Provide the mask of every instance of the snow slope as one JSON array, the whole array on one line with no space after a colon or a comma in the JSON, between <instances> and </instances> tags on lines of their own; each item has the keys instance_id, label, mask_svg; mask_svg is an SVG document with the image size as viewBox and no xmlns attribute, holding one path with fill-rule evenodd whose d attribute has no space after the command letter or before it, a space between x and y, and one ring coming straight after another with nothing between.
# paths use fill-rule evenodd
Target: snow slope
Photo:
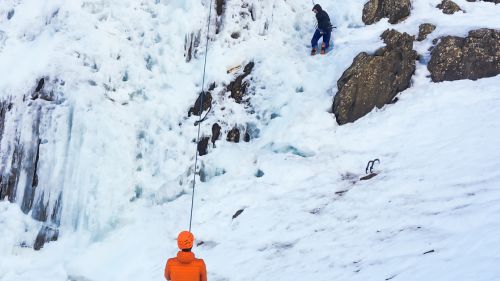
<instances>
[{"instance_id":1,"label":"snow slope","mask_svg":"<svg viewBox=\"0 0 500 281\"><path fill-rule=\"evenodd\" d=\"M440 0L415 0L411 17L393 27L385 20L369 27L360 22L364 0L321 2L335 20L335 51L326 57L308 57L309 39L315 25L309 1L250 1L255 19L241 17L242 1L228 1L221 33L210 35L207 83L229 83L232 78L226 69L253 60L251 107L239 105L224 95L216 96L214 109L202 127L203 134L210 135L212 123L223 119L227 128L237 125L252 125L257 132L249 143L229 143L222 140L201 160L209 180L197 184L193 230L198 241L205 242L193 250L206 261L211 280L500 280L500 241L500 169L500 123L500 77L432 84L426 68L432 39L444 35L462 35L478 27L500 28L499 5L482 2L455 1L468 12L447 16L434 7ZM60 239L37 252L21 245L32 243L41 224L22 213L17 205L0 201L0 280L163 280L164 261L176 253L176 233L188 227L196 128L186 114L200 90L203 47L195 60L185 63L184 36L201 29L204 37L204 22L208 15L209 1L55 0L5 0L0 3L0 97L28 93L40 76L57 77L67 82L63 91L72 116L68 143L50 142L41 161L40 181L64 194ZM339 77L360 51L372 52L382 45L379 35L390 26L414 35L423 21L439 26L429 39L414 46L422 56L411 88L400 94L398 103L376 110L355 123L339 127L329 111ZM356 181L364 172L366 162L375 158L382 160L375 168L381 174L369 181ZM48 140L61 138L62 130L46 136ZM243 214L233 220L233 213L244 208ZM234 31L242 33L239 39L230 38ZM15 12L9 21L6 16L13 8ZM57 121L68 122L62 113Z\"/></svg>"}]
</instances>

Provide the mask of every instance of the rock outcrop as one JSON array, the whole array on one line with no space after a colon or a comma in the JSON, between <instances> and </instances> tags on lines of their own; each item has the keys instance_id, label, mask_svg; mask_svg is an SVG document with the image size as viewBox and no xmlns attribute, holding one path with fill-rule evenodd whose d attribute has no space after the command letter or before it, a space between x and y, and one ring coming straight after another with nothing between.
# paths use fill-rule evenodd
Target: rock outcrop
<instances>
[{"instance_id":1,"label":"rock outcrop","mask_svg":"<svg viewBox=\"0 0 500 281\"><path fill-rule=\"evenodd\" d=\"M208 145L210 138L211 137L202 137L200 141L198 142L197 147L198 152L199 156L203 156L207 154L208 152Z\"/></svg>"},{"instance_id":2,"label":"rock outcrop","mask_svg":"<svg viewBox=\"0 0 500 281\"><path fill-rule=\"evenodd\" d=\"M65 83L57 79L50 79L45 77L37 80L30 94L7 97L0 101L0 200L8 200L19 204L22 211L34 219L44 223L34 244L34 249L40 249L45 242L57 239L57 228L60 223L62 196L62 188L52 186L46 182L51 178L46 174L52 172L52 166L44 165L44 169L40 170L41 164L51 144L47 144L46 135L57 135L61 136L60 144L65 145L68 140L67 136L61 135L67 130L68 122L60 121L61 116L71 116L72 112L63 104L64 100L60 89Z\"/></svg>"},{"instance_id":3,"label":"rock outcrop","mask_svg":"<svg viewBox=\"0 0 500 281\"><path fill-rule=\"evenodd\" d=\"M432 24L428 23L424 23L419 26L419 33L417 39L417 41L422 41L426 39L428 35L432 33L436 28L436 26Z\"/></svg>"},{"instance_id":4,"label":"rock outcrop","mask_svg":"<svg viewBox=\"0 0 500 281\"><path fill-rule=\"evenodd\" d=\"M370 0L364 6L362 19L365 24L369 25L375 23L379 21L383 18L388 18L390 23L393 24L397 23L403 20L409 16L411 11L411 0Z\"/></svg>"},{"instance_id":5,"label":"rock outcrop","mask_svg":"<svg viewBox=\"0 0 500 281\"><path fill-rule=\"evenodd\" d=\"M249 82L244 80L250 75L255 65L254 62L249 62L244 68L243 73L237 76L235 80L230 83L227 87L227 91L230 92L230 97L234 99L237 103L241 103L243 102L243 98L246 96L249 84Z\"/></svg>"},{"instance_id":6,"label":"rock outcrop","mask_svg":"<svg viewBox=\"0 0 500 281\"><path fill-rule=\"evenodd\" d=\"M207 110L211 107L212 101L212 96L210 92L207 91L205 92L200 93L193 107L191 107L188 113L188 116L192 116L190 115L192 114L196 116L200 116L202 112L206 111Z\"/></svg>"},{"instance_id":7,"label":"rock outcrop","mask_svg":"<svg viewBox=\"0 0 500 281\"><path fill-rule=\"evenodd\" d=\"M186 58L186 62L190 62L193 58L197 58L198 53L198 49L200 45L201 33L199 30L197 33L189 33L191 34L185 36L184 53L184 57Z\"/></svg>"},{"instance_id":8,"label":"rock outcrop","mask_svg":"<svg viewBox=\"0 0 500 281\"><path fill-rule=\"evenodd\" d=\"M240 139L240 131L237 127L234 128L228 132L227 137L227 141L230 142L239 143Z\"/></svg>"},{"instance_id":9,"label":"rock outcrop","mask_svg":"<svg viewBox=\"0 0 500 281\"><path fill-rule=\"evenodd\" d=\"M188 118L192 115L199 116L204 112L208 110L201 122L213 117L213 115L208 114L213 106L218 106L220 98L214 100L214 95L222 95L221 99L231 98L237 103L243 104L244 107L251 108L248 97L250 82L249 77L256 64L252 61L243 66L244 64L233 67L226 72L235 76L228 86L221 85L218 89L216 83L212 83L207 91L199 94L197 99L194 104L188 111ZM200 139L197 145L199 156L206 155L209 151L209 143L211 142L214 149L216 146L216 141L220 139L223 134L226 134L226 141L237 143L241 141L249 142L259 131L253 128L249 124L243 125L238 125L231 122L226 114L222 114L222 116L217 116L217 122L212 124L211 134ZM226 112L224 106L220 111L216 110L216 112ZM196 121L193 125L197 125L200 121Z\"/></svg>"},{"instance_id":10,"label":"rock outcrop","mask_svg":"<svg viewBox=\"0 0 500 281\"><path fill-rule=\"evenodd\" d=\"M342 125L351 122L353 122L367 114L376 107L381 108L385 105L393 102L396 95L400 92L410 87L411 78L415 71L416 65L417 54L413 49L413 45L414 37L406 33L400 33L395 30L386 30L381 36L387 46L376 51L375 55L370 55L364 52L359 54L354 60L352 65L345 71L337 83L338 91L334 99L332 109L337 119L338 124Z\"/></svg>"},{"instance_id":11,"label":"rock outcrop","mask_svg":"<svg viewBox=\"0 0 500 281\"><path fill-rule=\"evenodd\" d=\"M244 103L244 98L248 92L248 88L250 84L246 79L251 73L255 65L254 62L249 62L244 68L242 73L236 75L235 79L225 88L225 92L230 92L230 97L238 103ZM207 91L200 93L194 105L189 109L188 113L188 117L192 116L190 115L200 116L202 112L210 109L212 105L213 97L212 93L217 87L216 83L212 83Z\"/></svg>"},{"instance_id":12,"label":"rock outcrop","mask_svg":"<svg viewBox=\"0 0 500 281\"><path fill-rule=\"evenodd\" d=\"M216 84L214 83L209 87L208 91L205 91L199 94L197 99L196 100L194 105L189 109L188 114L188 118L192 115L199 116L205 111L210 109L212 105L212 94L211 92L216 88Z\"/></svg>"},{"instance_id":13,"label":"rock outcrop","mask_svg":"<svg viewBox=\"0 0 500 281\"><path fill-rule=\"evenodd\" d=\"M211 141L214 148L216 147L215 142L220 138L221 132L221 127L218 123L214 123L212 126L212 132Z\"/></svg>"},{"instance_id":14,"label":"rock outcrop","mask_svg":"<svg viewBox=\"0 0 500 281\"><path fill-rule=\"evenodd\" d=\"M223 11L225 4L226 1L224 0L216 0L216 8L217 16L221 16L223 13Z\"/></svg>"},{"instance_id":15,"label":"rock outcrop","mask_svg":"<svg viewBox=\"0 0 500 281\"><path fill-rule=\"evenodd\" d=\"M216 19L216 34L219 34L223 27L223 21L224 13L226 2L226 0L216 0L216 5L215 7L217 16Z\"/></svg>"},{"instance_id":16,"label":"rock outcrop","mask_svg":"<svg viewBox=\"0 0 500 281\"><path fill-rule=\"evenodd\" d=\"M45 243L55 241L58 239L59 235L59 230L56 228L51 227L47 226L43 226L41 230L39 232L35 240L34 246L33 246L35 250L39 250L43 247Z\"/></svg>"},{"instance_id":17,"label":"rock outcrop","mask_svg":"<svg viewBox=\"0 0 500 281\"><path fill-rule=\"evenodd\" d=\"M463 11L458 4L450 0L443 0L441 3L436 6L438 8L442 10L444 14L453 14L459 11Z\"/></svg>"},{"instance_id":18,"label":"rock outcrop","mask_svg":"<svg viewBox=\"0 0 500 281\"><path fill-rule=\"evenodd\" d=\"M19 202L23 212L28 213L33 207L35 191L38 184L38 178L36 169L38 164L40 147L41 141L39 137L41 126L42 110L41 106L28 106L26 116L31 117L30 124L31 132L32 136L29 142L21 137L17 128L13 136L11 131L4 133L6 127L6 123L10 121L17 122L12 119L14 114L10 115L11 111L15 111L14 106L10 99L0 104L0 140L7 138L3 144L9 144L4 146L0 146L0 151L2 155L0 173L0 200L8 198L10 202ZM33 217L39 220L43 220L43 216L38 214ZM23 190L20 197L18 190Z\"/></svg>"},{"instance_id":19,"label":"rock outcrop","mask_svg":"<svg viewBox=\"0 0 500 281\"><path fill-rule=\"evenodd\" d=\"M500 74L500 31L489 29L477 29L469 32L466 38L451 36L440 38L439 43L432 49L430 61L428 67L433 82L450 81L464 79L476 80L482 78L491 77Z\"/></svg>"}]
</instances>

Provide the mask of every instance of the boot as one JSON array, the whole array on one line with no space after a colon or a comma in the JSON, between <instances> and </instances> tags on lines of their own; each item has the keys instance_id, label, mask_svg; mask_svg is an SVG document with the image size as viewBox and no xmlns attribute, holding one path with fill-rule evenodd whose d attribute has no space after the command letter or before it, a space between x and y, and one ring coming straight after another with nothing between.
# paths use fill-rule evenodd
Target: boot
<instances>
[{"instance_id":1,"label":"boot","mask_svg":"<svg viewBox=\"0 0 500 281\"><path fill-rule=\"evenodd\" d=\"M312 48L311 52L311 56L312 56L316 55L317 51L316 48Z\"/></svg>"}]
</instances>

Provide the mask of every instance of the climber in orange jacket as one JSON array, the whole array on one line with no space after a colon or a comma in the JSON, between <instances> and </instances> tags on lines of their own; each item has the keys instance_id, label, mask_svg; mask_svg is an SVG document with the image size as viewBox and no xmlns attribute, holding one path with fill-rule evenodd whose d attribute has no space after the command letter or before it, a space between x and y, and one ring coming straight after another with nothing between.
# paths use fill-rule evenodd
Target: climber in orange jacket
<instances>
[{"instance_id":1,"label":"climber in orange jacket","mask_svg":"<svg viewBox=\"0 0 500 281\"><path fill-rule=\"evenodd\" d=\"M178 252L177 257L168 259L165 269L164 275L167 280L176 281L207 281L207 276L206 267L203 259L197 259L191 251L194 241L194 237L192 233L187 231L182 231L178 236L177 243L178 241L178 246L181 251Z\"/></svg>"}]
</instances>

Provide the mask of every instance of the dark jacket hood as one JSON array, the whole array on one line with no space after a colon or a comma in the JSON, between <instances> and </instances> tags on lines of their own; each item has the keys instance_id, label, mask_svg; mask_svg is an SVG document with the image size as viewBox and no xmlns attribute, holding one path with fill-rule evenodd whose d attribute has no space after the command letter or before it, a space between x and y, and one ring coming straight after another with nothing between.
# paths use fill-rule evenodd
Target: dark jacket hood
<instances>
[{"instance_id":1,"label":"dark jacket hood","mask_svg":"<svg viewBox=\"0 0 500 281\"><path fill-rule=\"evenodd\" d=\"M315 4L313 8L313 10L316 10L318 12L323 11L322 7L318 4Z\"/></svg>"}]
</instances>

